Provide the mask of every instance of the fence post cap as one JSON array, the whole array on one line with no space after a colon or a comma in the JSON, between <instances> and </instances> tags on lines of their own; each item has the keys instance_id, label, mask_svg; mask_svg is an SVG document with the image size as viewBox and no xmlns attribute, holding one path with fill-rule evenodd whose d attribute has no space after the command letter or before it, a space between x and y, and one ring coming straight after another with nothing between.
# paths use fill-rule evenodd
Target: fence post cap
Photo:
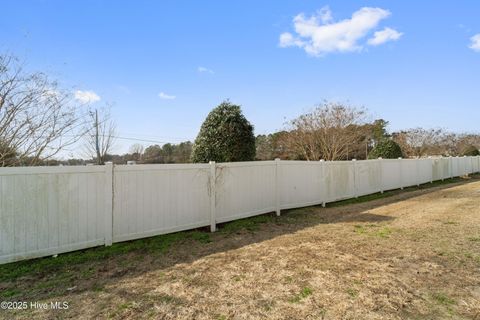
<instances>
[{"instance_id":1,"label":"fence post cap","mask_svg":"<svg viewBox=\"0 0 480 320\"><path fill-rule=\"evenodd\" d=\"M275 158L275 161L280 161L282 159L278 158Z\"/></svg>"},{"instance_id":2,"label":"fence post cap","mask_svg":"<svg viewBox=\"0 0 480 320\"><path fill-rule=\"evenodd\" d=\"M325 162L325 160L323 159L318 160L321 162Z\"/></svg>"},{"instance_id":3,"label":"fence post cap","mask_svg":"<svg viewBox=\"0 0 480 320\"><path fill-rule=\"evenodd\" d=\"M215 161L209 161L209 164L215 164Z\"/></svg>"},{"instance_id":4,"label":"fence post cap","mask_svg":"<svg viewBox=\"0 0 480 320\"><path fill-rule=\"evenodd\" d=\"M357 161L357 159L353 159L350 161Z\"/></svg>"}]
</instances>

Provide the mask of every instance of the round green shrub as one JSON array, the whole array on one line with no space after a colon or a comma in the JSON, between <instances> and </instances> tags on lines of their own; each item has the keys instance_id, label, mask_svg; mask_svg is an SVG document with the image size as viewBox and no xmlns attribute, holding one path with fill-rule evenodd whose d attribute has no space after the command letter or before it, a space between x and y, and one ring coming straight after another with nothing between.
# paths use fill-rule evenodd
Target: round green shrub
<instances>
[{"instance_id":1,"label":"round green shrub","mask_svg":"<svg viewBox=\"0 0 480 320\"><path fill-rule=\"evenodd\" d=\"M472 145L469 145L463 149L462 154L464 156L476 156L480 155L480 153L479 149Z\"/></svg>"},{"instance_id":2,"label":"round green shrub","mask_svg":"<svg viewBox=\"0 0 480 320\"><path fill-rule=\"evenodd\" d=\"M223 162L250 161L254 160L255 154L255 137L253 131L253 127L247 119L243 116L240 106L232 104L228 101L225 101L210 112L202 125L199 133L195 141L192 152L192 162L199 162L204 163L210 161Z\"/></svg>"},{"instance_id":3,"label":"round green shrub","mask_svg":"<svg viewBox=\"0 0 480 320\"><path fill-rule=\"evenodd\" d=\"M392 140L386 139L384 139L377 143L377 144L370 152L368 156L369 159L376 159L380 157L386 159L395 159L403 156L401 148L398 143Z\"/></svg>"}]
</instances>

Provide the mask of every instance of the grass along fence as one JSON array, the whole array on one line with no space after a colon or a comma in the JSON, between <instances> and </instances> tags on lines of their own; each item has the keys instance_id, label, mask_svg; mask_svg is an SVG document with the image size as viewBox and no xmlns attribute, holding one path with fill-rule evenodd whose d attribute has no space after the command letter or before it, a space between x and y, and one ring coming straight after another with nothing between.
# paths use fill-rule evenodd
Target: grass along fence
<instances>
[{"instance_id":1,"label":"grass along fence","mask_svg":"<svg viewBox=\"0 0 480 320\"><path fill-rule=\"evenodd\" d=\"M278 216L281 210L331 202L480 172L480 157L450 157L443 158L371 160L359 161L272 161L228 163L115 166L108 164L104 166L0 168L0 263L4 263L45 256L119 242L207 226L214 232L216 224L276 211Z\"/></svg>"}]
</instances>

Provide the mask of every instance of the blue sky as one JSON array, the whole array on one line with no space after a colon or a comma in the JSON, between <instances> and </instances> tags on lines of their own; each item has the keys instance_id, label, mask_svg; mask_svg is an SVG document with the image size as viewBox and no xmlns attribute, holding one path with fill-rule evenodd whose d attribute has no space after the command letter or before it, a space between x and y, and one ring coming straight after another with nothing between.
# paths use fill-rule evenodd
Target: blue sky
<instances>
[{"instance_id":1,"label":"blue sky","mask_svg":"<svg viewBox=\"0 0 480 320\"><path fill-rule=\"evenodd\" d=\"M241 105L246 116L254 125L256 134L269 133L284 127L284 122L310 109L323 100L348 101L354 105L367 107L375 117L390 120L390 130L420 126L444 128L457 131L479 131L480 105L480 35L480 1L470 1L274 1L7 1L3 0L0 24L0 51L12 52L26 61L29 69L45 71L74 91L82 91L78 98L99 97L98 106L111 103L119 135L151 140L176 142L195 138L201 124L208 112L226 98ZM117 141L117 152L124 152L135 141Z\"/></svg>"}]
</instances>

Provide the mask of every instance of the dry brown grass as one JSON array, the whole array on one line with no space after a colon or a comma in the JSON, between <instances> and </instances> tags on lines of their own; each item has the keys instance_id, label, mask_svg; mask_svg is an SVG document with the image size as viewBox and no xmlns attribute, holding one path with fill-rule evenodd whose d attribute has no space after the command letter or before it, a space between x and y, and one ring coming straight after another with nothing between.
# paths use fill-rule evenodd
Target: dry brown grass
<instances>
[{"instance_id":1,"label":"dry brown grass","mask_svg":"<svg viewBox=\"0 0 480 320\"><path fill-rule=\"evenodd\" d=\"M208 319L480 319L480 180L405 193L364 203L332 208L311 207L290 211L279 219L271 219L251 229L232 229L212 235L210 244L188 239L172 245L166 253L135 251L97 261L72 266L55 274L31 275L0 283L0 289L18 291L12 300L68 301L71 307L65 311L30 310L13 313L1 312L0 317L37 318L59 317L63 318ZM70 282L61 282L62 277L69 277ZM56 280L59 287L50 284Z\"/></svg>"}]
</instances>

